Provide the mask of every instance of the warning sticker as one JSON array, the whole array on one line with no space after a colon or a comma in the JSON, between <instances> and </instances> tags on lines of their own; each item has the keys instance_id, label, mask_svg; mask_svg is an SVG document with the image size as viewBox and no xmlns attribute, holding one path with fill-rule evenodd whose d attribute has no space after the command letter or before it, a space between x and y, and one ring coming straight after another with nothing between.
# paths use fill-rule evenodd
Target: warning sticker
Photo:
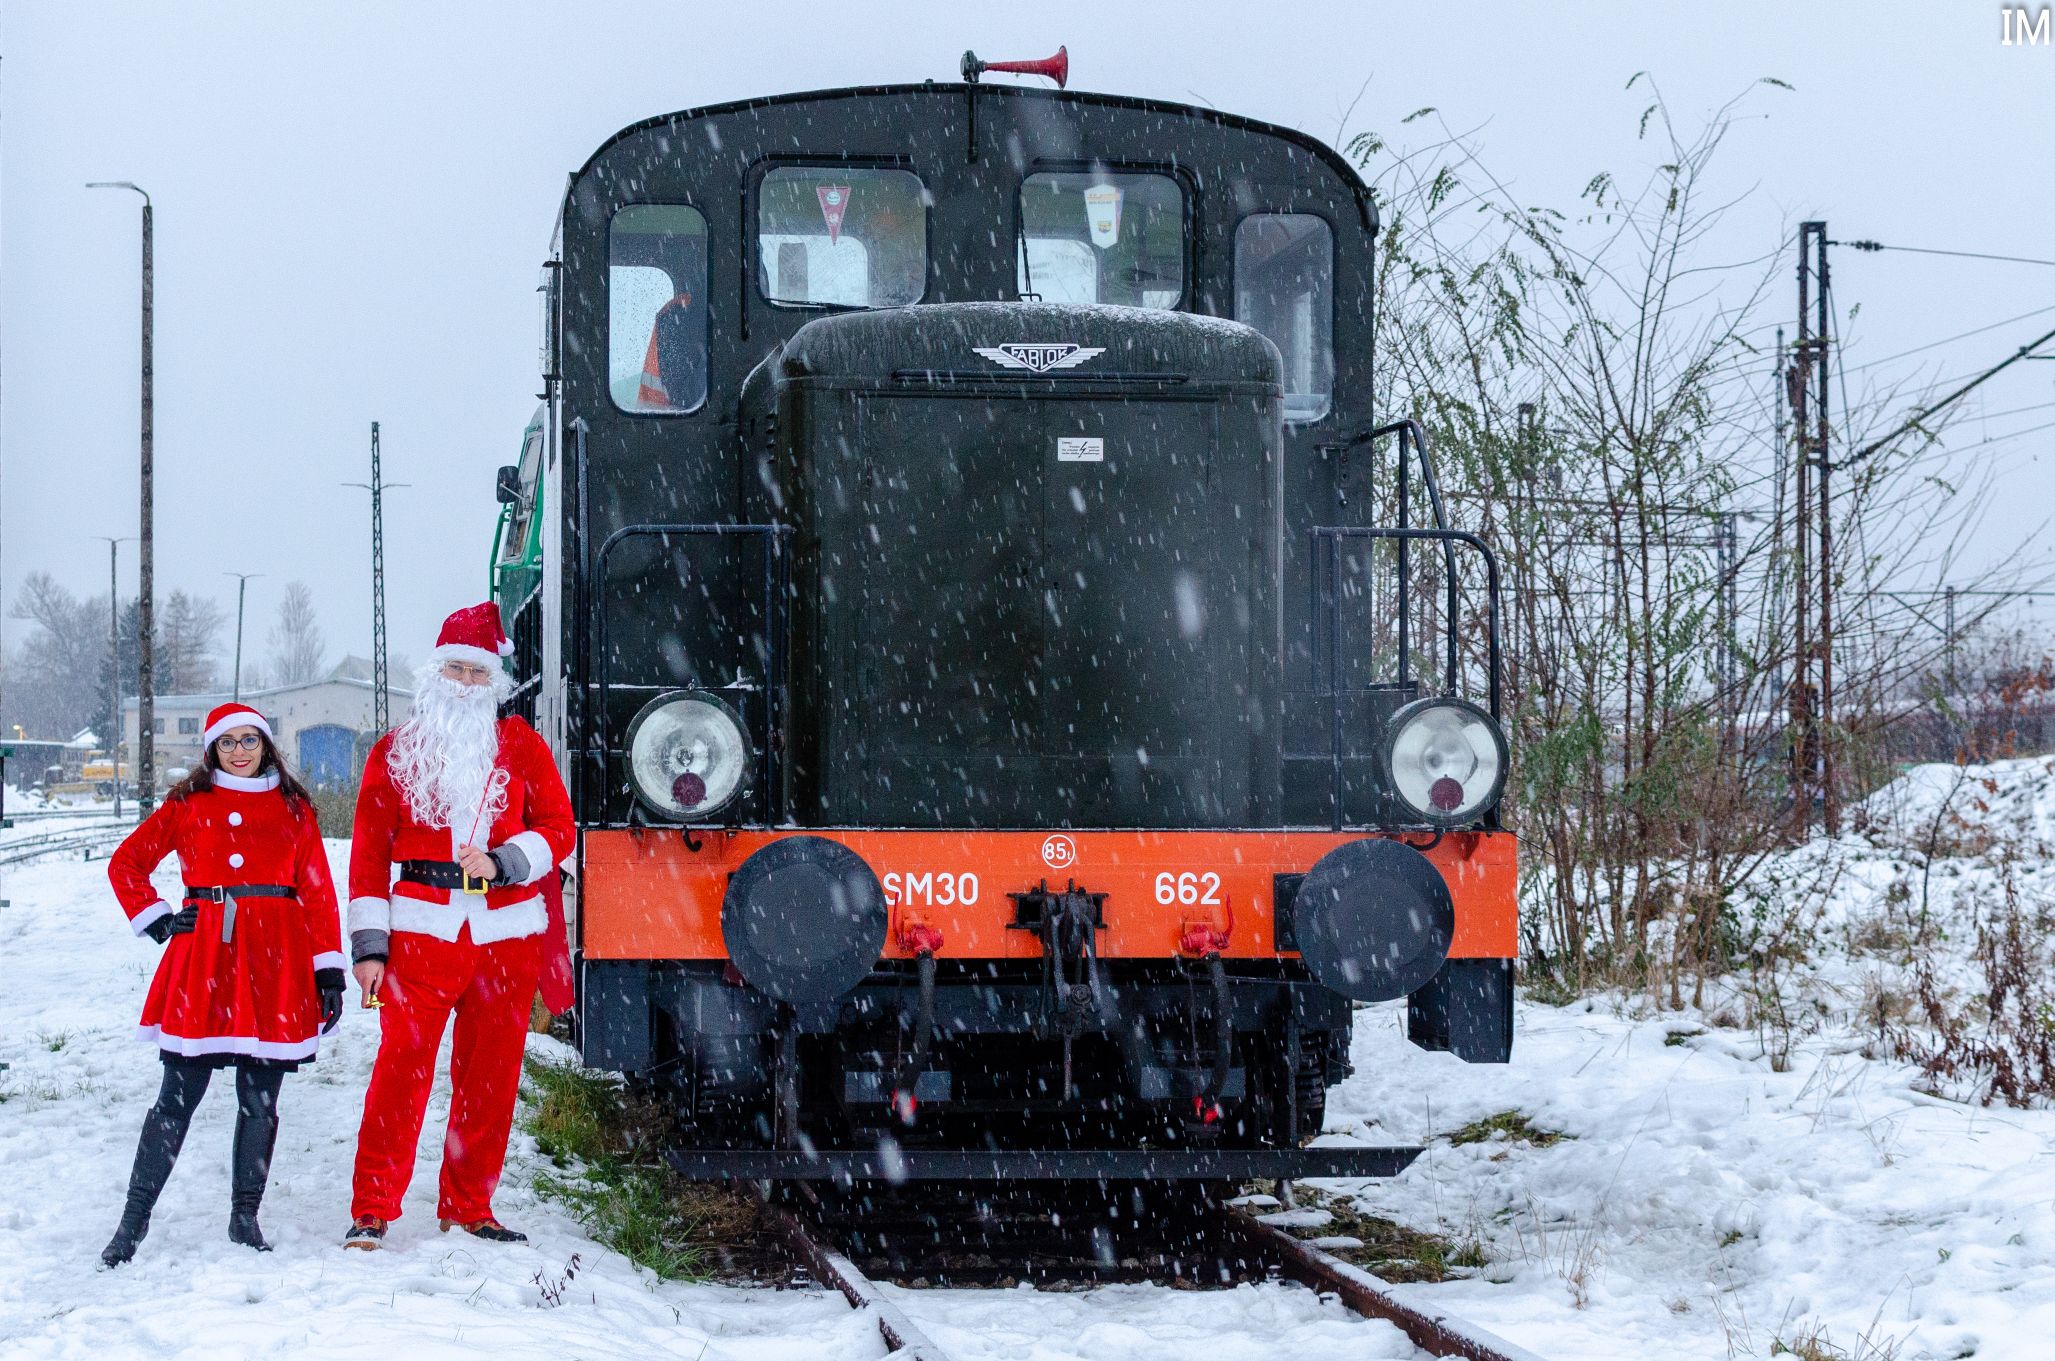
<instances>
[{"instance_id":1,"label":"warning sticker","mask_svg":"<svg viewBox=\"0 0 2055 1361\"><path fill-rule=\"evenodd\" d=\"M1104 442L1102 437L1059 437L1057 441L1057 457L1060 462L1101 462L1104 457Z\"/></svg>"},{"instance_id":2,"label":"warning sticker","mask_svg":"<svg viewBox=\"0 0 2055 1361\"><path fill-rule=\"evenodd\" d=\"M818 185L817 197L832 245L837 244L851 193L850 187L846 185Z\"/></svg>"},{"instance_id":3,"label":"warning sticker","mask_svg":"<svg viewBox=\"0 0 2055 1361\"><path fill-rule=\"evenodd\" d=\"M1088 223L1093 244L1100 249L1110 248L1118 242L1124 193L1120 187L1108 183L1088 187L1084 192Z\"/></svg>"}]
</instances>

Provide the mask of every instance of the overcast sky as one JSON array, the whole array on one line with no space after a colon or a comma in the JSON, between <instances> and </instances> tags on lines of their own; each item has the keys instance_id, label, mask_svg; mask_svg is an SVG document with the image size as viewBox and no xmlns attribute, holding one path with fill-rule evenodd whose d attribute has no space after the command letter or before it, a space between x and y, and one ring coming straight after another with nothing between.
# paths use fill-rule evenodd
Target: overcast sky
<instances>
[{"instance_id":1,"label":"overcast sky","mask_svg":"<svg viewBox=\"0 0 2055 1361\"><path fill-rule=\"evenodd\" d=\"M367 496L340 484L365 478L369 422L382 422L388 498L388 596L394 651L422 655L442 614L484 596L496 465L511 461L537 389L535 284L565 176L614 130L655 113L755 95L865 83L954 78L960 52L1034 58L1068 44L1075 88L1210 104L1338 140L1430 104L1483 141L1490 165L1528 200L1569 206L1595 170L1646 166L1633 130L1646 96L1622 87L1648 69L1687 122L1765 75L1797 87L1755 96L1722 161L1729 185L1753 192L1731 226L1737 248L1766 251L1801 217L1825 216L1835 237L2055 259L2055 177L2048 170L2055 101L2055 48L2000 47L2000 6L1981 2L1364 4L868 3L709 6L652 0L147 4L6 0L0 28L0 599L40 567L83 592L105 590L105 534L135 532L138 199L80 187L89 179L135 179L157 203L157 584L234 600L227 570L250 571L254 649L288 580L311 584L333 654L369 652ZM2055 268L1841 251L1834 266L1837 299L1862 308L1847 336L1851 366L2055 304ZM1984 524L1991 560L2046 560L2050 431L1966 446L2055 420L2055 364L2022 364L1999 379L1960 437L1962 467L1995 469L2008 489ZM2055 323L2055 312L1869 369L1861 378L1971 373ZM134 590L134 550L123 546L123 592Z\"/></svg>"}]
</instances>

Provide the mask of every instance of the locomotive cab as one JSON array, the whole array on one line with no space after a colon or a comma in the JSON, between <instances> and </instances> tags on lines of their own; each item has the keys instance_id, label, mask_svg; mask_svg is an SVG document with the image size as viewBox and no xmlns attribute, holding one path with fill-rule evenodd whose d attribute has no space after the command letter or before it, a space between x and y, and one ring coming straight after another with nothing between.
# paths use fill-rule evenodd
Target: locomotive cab
<instances>
[{"instance_id":1,"label":"locomotive cab","mask_svg":"<svg viewBox=\"0 0 2055 1361\"><path fill-rule=\"evenodd\" d=\"M540 580L505 572L523 699L564 763L582 833L571 903L579 964L578 1040L586 1059L660 1093L679 1117L687 1171L761 1177L1229 1177L1389 1174L1417 1150L1315 1144L1328 1087L1347 1075L1355 1005L1406 999L1414 1041L1480 1063L1510 1055L1516 854L1496 814L1510 756L1497 726L1497 570L1484 543L1448 527L1418 429L1373 423L1368 365L1374 214L1354 169L1310 138L1212 111L1102 96L926 84L805 95L671 115L623 131L572 178L545 287L550 323L540 475L509 507L538 517Z\"/></svg>"}]
</instances>

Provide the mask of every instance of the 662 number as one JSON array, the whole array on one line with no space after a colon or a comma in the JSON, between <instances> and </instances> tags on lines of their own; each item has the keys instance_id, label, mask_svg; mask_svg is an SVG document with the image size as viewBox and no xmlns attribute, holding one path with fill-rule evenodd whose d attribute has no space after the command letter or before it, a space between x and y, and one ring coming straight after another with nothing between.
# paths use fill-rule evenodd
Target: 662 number
<instances>
[{"instance_id":1,"label":"662 number","mask_svg":"<svg viewBox=\"0 0 2055 1361\"><path fill-rule=\"evenodd\" d=\"M1154 898L1161 905L1219 905L1220 876L1213 872L1174 872L1165 871L1158 874L1154 882Z\"/></svg>"}]
</instances>

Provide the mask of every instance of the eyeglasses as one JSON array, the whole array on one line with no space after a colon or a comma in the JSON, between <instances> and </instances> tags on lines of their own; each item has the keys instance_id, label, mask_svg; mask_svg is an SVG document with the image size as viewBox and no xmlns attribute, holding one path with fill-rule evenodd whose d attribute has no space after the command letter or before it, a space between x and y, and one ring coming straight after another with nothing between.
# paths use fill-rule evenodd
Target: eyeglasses
<instances>
[{"instance_id":1,"label":"eyeglasses","mask_svg":"<svg viewBox=\"0 0 2055 1361\"><path fill-rule=\"evenodd\" d=\"M215 740L216 749L225 754L236 750L251 751L258 750L262 744L262 738L260 734L252 733L239 738L225 735Z\"/></svg>"}]
</instances>

